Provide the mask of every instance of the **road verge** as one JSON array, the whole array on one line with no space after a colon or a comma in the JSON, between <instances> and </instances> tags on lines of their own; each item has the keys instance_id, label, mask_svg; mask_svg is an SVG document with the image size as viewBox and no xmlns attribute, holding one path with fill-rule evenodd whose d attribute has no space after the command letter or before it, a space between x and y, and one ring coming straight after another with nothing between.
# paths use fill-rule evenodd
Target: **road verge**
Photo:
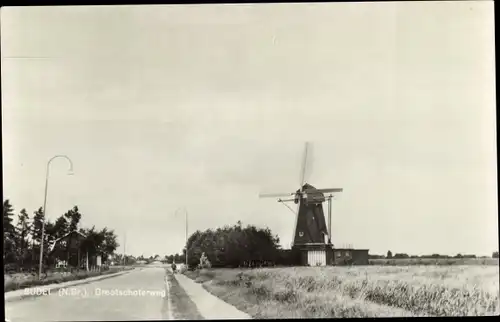
<instances>
[{"instance_id":1,"label":"road verge","mask_svg":"<svg viewBox=\"0 0 500 322\"><path fill-rule=\"evenodd\" d=\"M4 293L4 301L9 302L21 300L26 298L42 296L49 292L56 291L63 288L85 284L106 279L122 275L130 272L134 270L132 269L114 273L96 276L84 279L70 281L56 284L42 285L10 291Z\"/></svg>"},{"instance_id":2,"label":"road verge","mask_svg":"<svg viewBox=\"0 0 500 322\"><path fill-rule=\"evenodd\" d=\"M172 319L177 320L200 320L205 318L201 315L196 304L185 291L182 287L178 282L171 270L167 268L165 272L166 272L166 282L168 287L167 294L169 302L170 311L170 315Z\"/></svg>"},{"instance_id":3,"label":"road verge","mask_svg":"<svg viewBox=\"0 0 500 322\"><path fill-rule=\"evenodd\" d=\"M182 274L174 274L175 279L196 306L200 314L206 319L214 320L225 319L252 319L252 316L240 310L204 289L202 285L197 283L188 277Z\"/></svg>"}]
</instances>

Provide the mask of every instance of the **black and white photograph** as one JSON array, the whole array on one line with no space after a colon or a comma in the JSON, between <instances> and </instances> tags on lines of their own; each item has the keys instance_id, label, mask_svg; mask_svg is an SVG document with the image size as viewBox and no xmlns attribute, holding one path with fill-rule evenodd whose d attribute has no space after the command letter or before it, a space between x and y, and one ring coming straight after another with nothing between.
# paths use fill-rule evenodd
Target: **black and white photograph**
<instances>
[{"instance_id":1,"label":"black and white photograph","mask_svg":"<svg viewBox=\"0 0 500 322\"><path fill-rule=\"evenodd\" d=\"M108 321L485 316L500 315L494 1L364 1L360 2L262 3L194 3L190 4L6 6L0 10L4 299L5 322Z\"/></svg>"}]
</instances>

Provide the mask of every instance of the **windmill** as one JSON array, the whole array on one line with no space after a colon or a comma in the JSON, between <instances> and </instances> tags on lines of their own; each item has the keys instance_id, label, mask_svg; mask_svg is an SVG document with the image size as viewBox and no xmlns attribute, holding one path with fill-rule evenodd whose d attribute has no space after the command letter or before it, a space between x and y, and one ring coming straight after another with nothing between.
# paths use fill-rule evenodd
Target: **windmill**
<instances>
[{"instance_id":1,"label":"windmill","mask_svg":"<svg viewBox=\"0 0 500 322\"><path fill-rule=\"evenodd\" d=\"M331 241L331 207L332 193L343 192L343 188L336 188L318 189L308 183L305 182L305 173L307 162L308 151L310 146L306 141L299 181L299 189L294 192L286 193L260 194L259 198L278 198L278 203L293 202L297 205L297 211L294 213L296 218L293 234L293 247L300 249L303 254L303 258L302 262L311 265L317 265L318 261L322 265L326 265L328 258L326 251L333 248ZM323 208L323 203L328 200L328 227L327 229ZM281 199L286 196L294 196L290 199ZM326 193L331 193L328 197L324 198ZM290 210L294 211L289 207Z\"/></svg>"}]
</instances>

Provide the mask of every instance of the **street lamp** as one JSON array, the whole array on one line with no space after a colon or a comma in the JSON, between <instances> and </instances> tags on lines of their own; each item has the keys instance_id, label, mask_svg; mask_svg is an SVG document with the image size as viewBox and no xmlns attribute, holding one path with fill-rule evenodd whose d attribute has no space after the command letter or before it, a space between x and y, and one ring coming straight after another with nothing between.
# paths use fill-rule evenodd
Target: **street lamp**
<instances>
[{"instance_id":1,"label":"street lamp","mask_svg":"<svg viewBox=\"0 0 500 322\"><path fill-rule=\"evenodd\" d=\"M43 212L42 223L41 244L40 249L39 272L39 277L41 280L42 273L43 255L44 241L45 221L46 207L47 197L48 185L49 171L50 165L53 160L57 158L64 158L68 160L69 164L68 176L69 175L73 175L73 164L71 160L68 156L64 155L56 155L49 160L47 164L46 173L45 189L44 200Z\"/></svg>"},{"instance_id":2,"label":"street lamp","mask_svg":"<svg viewBox=\"0 0 500 322\"><path fill-rule=\"evenodd\" d=\"M181 207L183 208L179 208L175 211L174 216L176 216L178 211L182 209L184 209L185 215L185 228L186 248L186 252L185 257L186 267L188 267L188 251L187 247L188 235L188 213L185 207Z\"/></svg>"}]
</instances>

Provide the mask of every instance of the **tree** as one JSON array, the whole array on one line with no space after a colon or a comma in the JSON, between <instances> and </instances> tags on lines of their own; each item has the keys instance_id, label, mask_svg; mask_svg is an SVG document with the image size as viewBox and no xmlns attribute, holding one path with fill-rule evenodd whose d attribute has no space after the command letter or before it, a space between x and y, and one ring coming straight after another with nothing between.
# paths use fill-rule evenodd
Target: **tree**
<instances>
[{"instance_id":1,"label":"tree","mask_svg":"<svg viewBox=\"0 0 500 322\"><path fill-rule=\"evenodd\" d=\"M108 231L106 227L100 233L104 235L104 239L102 247L103 255L103 261L107 261L109 257L110 256L117 250L120 245L118 242L118 238L116 234L115 235L114 230L109 230ZM135 263L135 258L134 261Z\"/></svg>"},{"instance_id":2,"label":"tree","mask_svg":"<svg viewBox=\"0 0 500 322\"><path fill-rule=\"evenodd\" d=\"M32 247L31 246L32 258L33 261L39 259L40 246L42 242L42 229L44 218L44 214L43 209L41 206L34 214L31 226L29 230L31 239ZM45 224L43 246L44 244L44 259L48 255L50 246L55 239L54 233L55 229L55 224L49 221Z\"/></svg>"},{"instance_id":3,"label":"tree","mask_svg":"<svg viewBox=\"0 0 500 322\"><path fill-rule=\"evenodd\" d=\"M43 244L44 246L43 251L43 255L44 263L47 264L53 264L55 259L51 256L51 244L52 246L57 238L56 235L55 223L48 221L45 224L44 239Z\"/></svg>"},{"instance_id":4,"label":"tree","mask_svg":"<svg viewBox=\"0 0 500 322\"><path fill-rule=\"evenodd\" d=\"M36 211L34 213L33 220L31 230L31 237L34 242L36 245L40 245L41 238L42 234L42 223L44 215L43 212L43 208L41 207Z\"/></svg>"},{"instance_id":5,"label":"tree","mask_svg":"<svg viewBox=\"0 0 500 322\"><path fill-rule=\"evenodd\" d=\"M56 238L60 238L66 235L70 231L69 228L69 224L64 214L55 221L54 228L54 233Z\"/></svg>"},{"instance_id":6,"label":"tree","mask_svg":"<svg viewBox=\"0 0 500 322\"><path fill-rule=\"evenodd\" d=\"M54 223L48 221L45 226L45 231L46 241L44 245L44 250L48 251L51 246L54 246L53 252L51 252L48 254L56 254L67 253L69 249L68 246L64 246L60 244L55 244L56 240L63 237L69 233L69 225L65 215L59 216ZM72 255L70 259L72 263L76 263L79 261L73 258ZM48 258L49 262L53 262L55 258Z\"/></svg>"},{"instance_id":7,"label":"tree","mask_svg":"<svg viewBox=\"0 0 500 322\"><path fill-rule=\"evenodd\" d=\"M45 225L44 240L44 251L48 251L50 246L54 243L56 239L57 239L56 234L55 224L51 221L47 221Z\"/></svg>"},{"instance_id":8,"label":"tree","mask_svg":"<svg viewBox=\"0 0 500 322\"><path fill-rule=\"evenodd\" d=\"M109 258L119 246L117 241L117 237L113 230L108 230L106 227L98 231L94 226L89 229L80 229L80 232L86 236L84 240L81 245L81 251L88 251L89 256L101 255L103 262L107 262ZM130 263L128 257L126 257L127 263ZM133 260L135 263L135 258Z\"/></svg>"},{"instance_id":9,"label":"tree","mask_svg":"<svg viewBox=\"0 0 500 322\"><path fill-rule=\"evenodd\" d=\"M126 255L125 258L125 262L123 262L127 265L131 265L135 264L137 260L134 256L130 255Z\"/></svg>"},{"instance_id":10,"label":"tree","mask_svg":"<svg viewBox=\"0 0 500 322\"><path fill-rule=\"evenodd\" d=\"M389 250L387 253L387 258L390 259L392 258L392 252Z\"/></svg>"},{"instance_id":11,"label":"tree","mask_svg":"<svg viewBox=\"0 0 500 322\"><path fill-rule=\"evenodd\" d=\"M188 258L190 267L195 267L199 264L203 254L213 267L237 267L243 265L248 265L252 262L262 265L269 262L274 262L280 259L281 256L278 236L273 236L272 232L267 228L263 229L259 229L254 226L248 226L243 228L241 222L237 222L233 227L228 226L214 230L209 229L203 232L197 231L192 234L188 239L187 244Z\"/></svg>"},{"instance_id":12,"label":"tree","mask_svg":"<svg viewBox=\"0 0 500 322\"><path fill-rule=\"evenodd\" d=\"M411 257L408 254L404 253L397 253L392 257L396 259L402 259Z\"/></svg>"},{"instance_id":13,"label":"tree","mask_svg":"<svg viewBox=\"0 0 500 322\"><path fill-rule=\"evenodd\" d=\"M70 210L66 213L64 215L68 221L69 226L67 230L72 231L77 230L80 220L82 216L79 212L79 210L77 206L74 206L73 209Z\"/></svg>"},{"instance_id":14,"label":"tree","mask_svg":"<svg viewBox=\"0 0 500 322\"><path fill-rule=\"evenodd\" d=\"M11 232L14 231L14 227L12 223L13 220L14 210L13 206L11 205L9 200L8 199L3 202L3 222L4 232L9 231Z\"/></svg>"},{"instance_id":15,"label":"tree","mask_svg":"<svg viewBox=\"0 0 500 322\"><path fill-rule=\"evenodd\" d=\"M115 254L113 258L113 260L116 264L117 265L123 264L123 260L124 258L122 254Z\"/></svg>"},{"instance_id":16,"label":"tree","mask_svg":"<svg viewBox=\"0 0 500 322\"><path fill-rule=\"evenodd\" d=\"M382 259L386 257L384 255L370 254L369 255L369 259Z\"/></svg>"},{"instance_id":17,"label":"tree","mask_svg":"<svg viewBox=\"0 0 500 322\"><path fill-rule=\"evenodd\" d=\"M80 245L81 251L87 253L89 257L89 261L100 253L102 244L104 239L104 237L100 235L98 231L97 232L94 225L90 228L84 228L79 231L85 236L83 240Z\"/></svg>"},{"instance_id":18,"label":"tree","mask_svg":"<svg viewBox=\"0 0 500 322\"><path fill-rule=\"evenodd\" d=\"M462 256L464 257L462 258L476 258L476 255L472 254L467 254Z\"/></svg>"},{"instance_id":19,"label":"tree","mask_svg":"<svg viewBox=\"0 0 500 322\"><path fill-rule=\"evenodd\" d=\"M182 253L179 257L179 259L181 263L185 263L186 261L186 248L183 248Z\"/></svg>"},{"instance_id":20,"label":"tree","mask_svg":"<svg viewBox=\"0 0 500 322\"><path fill-rule=\"evenodd\" d=\"M17 223L14 227L13 220L14 210L9 200L4 200L3 210L4 224L4 263L16 264L14 266L38 265L40 248L42 241L44 247L44 260L51 261L52 259L47 255L52 254L50 246L55 245L54 241L72 231L77 231L82 215L76 206L58 218L55 222L45 221L44 239L42 240L42 228L44 221L44 209L41 207L34 211L31 223L26 209L22 209L17 217ZM93 256L98 254L102 256L103 262L107 260L119 246L117 238L113 231L106 228L98 231L93 227L90 229L78 229L87 236L81 246L84 251L89 250L89 255ZM70 254L70 259L77 255L75 254ZM57 247L65 247L58 244ZM79 261L73 261L74 264Z\"/></svg>"},{"instance_id":21,"label":"tree","mask_svg":"<svg viewBox=\"0 0 500 322\"><path fill-rule=\"evenodd\" d=\"M16 262L16 233L15 228L12 222L13 220L14 211L13 207L8 199L3 202L3 218L4 240L4 263L12 263Z\"/></svg>"},{"instance_id":22,"label":"tree","mask_svg":"<svg viewBox=\"0 0 500 322\"><path fill-rule=\"evenodd\" d=\"M29 260L28 255L29 244L28 238L30 233L30 229L29 216L24 208L20 212L18 216L18 221L16 227L16 232L17 238L16 242L17 254L18 261L20 261L21 266L24 266L25 261Z\"/></svg>"}]
</instances>

